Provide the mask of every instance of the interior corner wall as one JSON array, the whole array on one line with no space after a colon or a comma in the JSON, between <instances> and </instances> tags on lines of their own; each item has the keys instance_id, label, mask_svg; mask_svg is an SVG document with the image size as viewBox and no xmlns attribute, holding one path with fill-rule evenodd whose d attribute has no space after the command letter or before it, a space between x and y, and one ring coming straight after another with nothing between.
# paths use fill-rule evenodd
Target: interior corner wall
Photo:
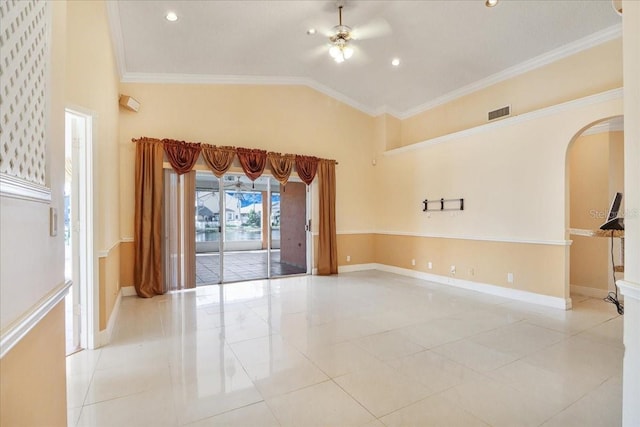
<instances>
[{"instance_id":1,"label":"interior corner wall","mask_svg":"<svg viewBox=\"0 0 640 427\"><path fill-rule=\"evenodd\" d=\"M100 270L108 266L120 266L118 247L120 240L120 198L119 194L120 164L118 139L119 97L119 78L109 28L105 0L98 1L72 1L68 3L67 18L66 105L71 108L78 108L93 115L93 153L94 247L95 253L106 253L94 267L98 281L100 316L100 329L104 329L113 309L115 302L113 295L117 295L119 288L119 272Z\"/></svg>"},{"instance_id":2,"label":"interior corner wall","mask_svg":"<svg viewBox=\"0 0 640 427\"><path fill-rule=\"evenodd\" d=\"M66 50L66 0L50 2L51 14L49 77L49 95L47 99L46 184L51 190L51 203L29 201L4 196L0 197L0 254L0 330L4 334L14 325L29 324L29 315L50 301L49 297L64 286L64 233L59 231L56 237L49 234L50 208L56 208L59 214L64 211L64 96L65 82L64 69ZM64 334L64 303L60 302L54 307L0 359L0 425L66 425L66 392ZM62 215L58 214L58 229L62 230ZM28 13L25 18L29 23L31 18Z\"/></svg>"},{"instance_id":3,"label":"interior corner wall","mask_svg":"<svg viewBox=\"0 0 640 427\"><path fill-rule=\"evenodd\" d=\"M121 173L121 226L123 238L133 237L135 148L130 139L143 136L175 139L212 144L256 148L285 153L310 155L337 160L336 220L338 234L369 232L373 228L376 205L373 200L377 192L373 187L374 172L373 159L374 118L312 89L302 86L279 86L123 83L120 90L141 102L140 112L120 111ZM318 221L317 186L312 187L312 227L316 232Z\"/></svg>"}]
</instances>

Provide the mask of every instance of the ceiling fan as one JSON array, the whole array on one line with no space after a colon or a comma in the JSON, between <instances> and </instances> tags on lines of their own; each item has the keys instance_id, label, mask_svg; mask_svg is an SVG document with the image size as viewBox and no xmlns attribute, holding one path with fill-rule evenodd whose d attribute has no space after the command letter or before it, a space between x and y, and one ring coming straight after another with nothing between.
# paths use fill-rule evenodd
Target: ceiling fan
<instances>
[{"instance_id":1,"label":"ceiling fan","mask_svg":"<svg viewBox=\"0 0 640 427\"><path fill-rule=\"evenodd\" d=\"M354 40L363 40L369 38L373 38L385 35L391 32L389 25L386 20L380 18L363 26L361 26L354 30L349 26L343 24L343 9L345 5L345 1L337 1L339 21L338 25L334 26L328 34L329 42L329 53L336 63L341 63L353 56L354 48L351 42Z\"/></svg>"},{"instance_id":2,"label":"ceiling fan","mask_svg":"<svg viewBox=\"0 0 640 427\"><path fill-rule=\"evenodd\" d=\"M249 191L254 190L255 186L247 182L242 182L242 176L240 175L235 176L231 175L225 175L225 188L230 189L240 192Z\"/></svg>"},{"instance_id":3,"label":"ceiling fan","mask_svg":"<svg viewBox=\"0 0 640 427\"><path fill-rule=\"evenodd\" d=\"M329 37L331 44L329 52L332 58L338 63L344 62L345 60L350 58L353 54L353 47L348 44L351 39L351 35L352 29L348 26L342 24L342 13L343 5L338 5L339 17L339 25L335 26L333 29L334 34Z\"/></svg>"}]
</instances>

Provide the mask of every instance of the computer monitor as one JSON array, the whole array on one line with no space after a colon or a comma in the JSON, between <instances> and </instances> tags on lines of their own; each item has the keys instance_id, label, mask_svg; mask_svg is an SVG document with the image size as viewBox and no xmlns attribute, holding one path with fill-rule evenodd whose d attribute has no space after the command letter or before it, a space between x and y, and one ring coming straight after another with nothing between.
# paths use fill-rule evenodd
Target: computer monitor
<instances>
[{"instance_id":1,"label":"computer monitor","mask_svg":"<svg viewBox=\"0 0 640 427\"><path fill-rule=\"evenodd\" d=\"M622 197L622 193L617 192L612 201L609 211L608 215L607 222L600 226L600 229L605 230L624 230L624 218L619 218L618 215L621 203Z\"/></svg>"}]
</instances>

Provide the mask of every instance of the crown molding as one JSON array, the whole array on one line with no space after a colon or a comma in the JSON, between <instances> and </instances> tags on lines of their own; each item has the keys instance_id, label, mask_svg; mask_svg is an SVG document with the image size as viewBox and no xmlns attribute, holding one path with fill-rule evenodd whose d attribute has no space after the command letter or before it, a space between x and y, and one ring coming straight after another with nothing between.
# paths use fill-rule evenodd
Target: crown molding
<instances>
[{"instance_id":1,"label":"crown molding","mask_svg":"<svg viewBox=\"0 0 640 427\"><path fill-rule=\"evenodd\" d=\"M125 52L124 45L124 40L122 32L122 26L120 21L119 6L117 1L107 1L106 3L108 23L110 30L112 45L118 71L121 78L126 74L126 61L124 53Z\"/></svg>"},{"instance_id":2,"label":"crown molding","mask_svg":"<svg viewBox=\"0 0 640 427\"><path fill-rule=\"evenodd\" d=\"M452 101L456 99L525 73L541 67L612 40L622 37L622 24L617 24L575 41L562 46L499 72L448 93L418 106L405 111L400 114L397 118L404 119Z\"/></svg>"},{"instance_id":3,"label":"crown molding","mask_svg":"<svg viewBox=\"0 0 640 427\"><path fill-rule=\"evenodd\" d=\"M440 136L384 152L383 155L387 156L399 154L423 148L428 146L442 143L482 133L501 128L515 125L532 120L556 114L570 109L592 105L594 104L623 98L623 88L618 88L570 101L504 119Z\"/></svg>"}]
</instances>

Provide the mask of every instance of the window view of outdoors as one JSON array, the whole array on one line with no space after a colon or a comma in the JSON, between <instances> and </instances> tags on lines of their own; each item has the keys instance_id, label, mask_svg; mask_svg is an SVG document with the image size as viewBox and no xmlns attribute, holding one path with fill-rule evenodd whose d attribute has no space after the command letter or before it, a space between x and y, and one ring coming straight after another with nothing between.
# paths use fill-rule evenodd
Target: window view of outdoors
<instances>
[{"instance_id":1,"label":"window view of outdoors","mask_svg":"<svg viewBox=\"0 0 640 427\"><path fill-rule=\"evenodd\" d=\"M262 239L263 193L258 191L225 191L225 217L226 223L225 242L254 241L261 245ZM197 189L196 194L196 243L213 242L219 242L221 224L220 220L219 203L220 191ZM270 218L272 229L272 240L279 240L280 200L280 194L275 192L271 195L272 211ZM218 250L210 247L209 251Z\"/></svg>"},{"instance_id":2,"label":"window view of outdoors","mask_svg":"<svg viewBox=\"0 0 640 427\"><path fill-rule=\"evenodd\" d=\"M298 188L292 183L290 193L280 193L281 187L277 180L264 176L253 182L243 174L227 174L220 180L210 173L198 173L196 177L195 216L196 285L233 282L294 274L306 273L306 247L304 225L306 216L306 187ZM285 255L282 259L281 230L286 236ZM290 208L292 200L302 203L302 207ZM301 223L293 221L295 215L301 216ZM286 209L282 213L281 206L284 199ZM299 192L301 197L294 197Z\"/></svg>"}]
</instances>

